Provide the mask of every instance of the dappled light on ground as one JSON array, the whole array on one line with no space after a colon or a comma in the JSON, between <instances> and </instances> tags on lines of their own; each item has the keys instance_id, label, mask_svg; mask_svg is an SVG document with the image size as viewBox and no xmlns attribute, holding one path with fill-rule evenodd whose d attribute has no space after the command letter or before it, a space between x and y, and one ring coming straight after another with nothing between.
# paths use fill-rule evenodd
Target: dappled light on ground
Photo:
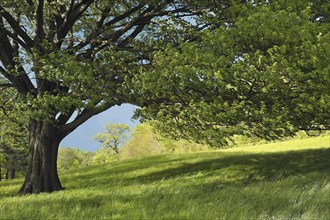
<instances>
[{"instance_id":1,"label":"dappled light on ground","mask_svg":"<svg viewBox=\"0 0 330 220\"><path fill-rule=\"evenodd\" d=\"M99 166L93 166L60 173L65 190L53 193L18 197L14 196L23 180L5 181L0 185L0 218L77 218L81 219L102 218L129 219L133 218L154 219L206 219L227 218L231 219L248 218L258 219L275 218L330 219L330 212L328 208L330 189L330 146L322 144L323 139L328 137L321 137L314 140L314 146L320 144L312 150L308 145L312 140L301 141L301 146L286 147L286 151L269 152L265 149L259 153L256 146L246 147L240 151L232 150L222 150L181 155L167 155L115 162Z\"/></svg>"}]
</instances>

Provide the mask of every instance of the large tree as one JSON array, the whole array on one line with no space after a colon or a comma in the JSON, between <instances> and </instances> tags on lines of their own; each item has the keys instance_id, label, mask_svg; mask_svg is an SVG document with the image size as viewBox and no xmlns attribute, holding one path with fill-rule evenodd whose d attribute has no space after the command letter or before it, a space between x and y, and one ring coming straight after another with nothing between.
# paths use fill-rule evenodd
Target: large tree
<instances>
[{"instance_id":1,"label":"large tree","mask_svg":"<svg viewBox=\"0 0 330 220\"><path fill-rule=\"evenodd\" d=\"M251 1L251 4L241 5L232 10L232 19L224 25L215 30L208 30L203 32L203 37L195 42L182 42L180 48L170 46L165 50L155 54L152 70L140 78L144 86L140 87L141 99L150 100L163 98L166 102L161 103L151 102L139 110L141 117L160 121L159 128L172 136L190 138L200 142L206 142L217 147L226 145L234 134L239 135L256 136L268 139L274 139L295 134L299 130L304 130L308 132L315 131L330 130L330 58L330 30L329 1L300 1ZM161 83L162 88L157 87Z\"/></svg>"},{"instance_id":2,"label":"large tree","mask_svg":"<svg viewBox=\"0 0 330 220\"><path fill-rule=\"evenodd\" d=\"M15 88L19 97L15 107L24 109L29 115L28 129L29 133L29 158L27 174L24 183L19 192L21 194L44 192L50 192L63 189L58 176L56 164L59 144L62 139L91 117L114 106L124 103L140 104L136 98L137 94L129 86L135 75L140 74L141 66L150 64L150 54L167 43L176 44L181 40L195 40L194 33L208 27L213 15L211 9L222 11L229 7L226 1L204 1L162 0L158 1L150 0L143 1L127 0L116 1L100 0L2 0L0 4L0 76L6 80L0 84L1 88Z\"/></svg>"}]
</instances>

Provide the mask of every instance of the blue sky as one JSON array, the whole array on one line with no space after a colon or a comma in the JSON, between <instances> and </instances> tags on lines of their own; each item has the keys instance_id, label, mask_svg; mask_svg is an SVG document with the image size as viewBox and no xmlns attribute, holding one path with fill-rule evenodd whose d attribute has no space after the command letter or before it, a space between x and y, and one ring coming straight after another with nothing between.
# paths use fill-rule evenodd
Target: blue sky
<instances>
[{"instance_id":1,"label":"blue sky","mask_svg":"<svg viewBox=\"0 0 330 220\"><path fill-rule=\"evenodd\" d=\"M87 151L94 151L102 146L97 140L93 140L93 136L97 133L103 132L105 124L109 122L118 123L126 123L132 128L140 122L136 121L132 121L131 117L133 116L134 111L137 107L133 105L128 104L124 104L120 106L115 106L104 112L97 115L93 117L83 124L70 134L61 142L60 146L65 147L73 147L81 149Z\"/></svg>"}]
</instances>

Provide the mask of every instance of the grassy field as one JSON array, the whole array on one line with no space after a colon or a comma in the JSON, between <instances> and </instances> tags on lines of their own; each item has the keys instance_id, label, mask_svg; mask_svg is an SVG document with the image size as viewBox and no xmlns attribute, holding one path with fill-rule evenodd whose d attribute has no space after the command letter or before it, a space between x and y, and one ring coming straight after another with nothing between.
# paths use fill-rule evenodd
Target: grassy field
<instances>
[{"instance_id":1,"label":"grassy field","mask_svg":"<svg viewBox=\"0 0 330 220\"><path fill-rule=\"evenodd\" d=\"M190 219L330 219L330 136L319 137L261 145L234 148L209 152L194 153L182 155L167 155L115 162L100 166L89 167L61 173L61 179L66 190L50 194L44 194L15 197L23 179L0 182L0 219L52 219L56 218L67 219Z\"/></svg>"}]
</instances>

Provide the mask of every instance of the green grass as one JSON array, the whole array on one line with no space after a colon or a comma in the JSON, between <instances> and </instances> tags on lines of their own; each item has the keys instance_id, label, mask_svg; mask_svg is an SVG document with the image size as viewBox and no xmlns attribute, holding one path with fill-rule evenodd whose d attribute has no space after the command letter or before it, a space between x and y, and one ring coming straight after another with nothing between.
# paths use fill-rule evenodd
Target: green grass
<instances>
[{"instance_id":1,"label":"green grass","mask_svg":"<svg viewBox=\"0 0 330 220\"><path fill-rule=\"evenodd\" d=\"M104 165L84 168L61 173L61 179L66 190L49 194L44 194L15 197L23 179L0 182L0 219L107 219L253 219L330 219L330 136L314 138L282 142L270 144L180 155L167 155L115 162Z\"/></svg>"}]
</instances>

